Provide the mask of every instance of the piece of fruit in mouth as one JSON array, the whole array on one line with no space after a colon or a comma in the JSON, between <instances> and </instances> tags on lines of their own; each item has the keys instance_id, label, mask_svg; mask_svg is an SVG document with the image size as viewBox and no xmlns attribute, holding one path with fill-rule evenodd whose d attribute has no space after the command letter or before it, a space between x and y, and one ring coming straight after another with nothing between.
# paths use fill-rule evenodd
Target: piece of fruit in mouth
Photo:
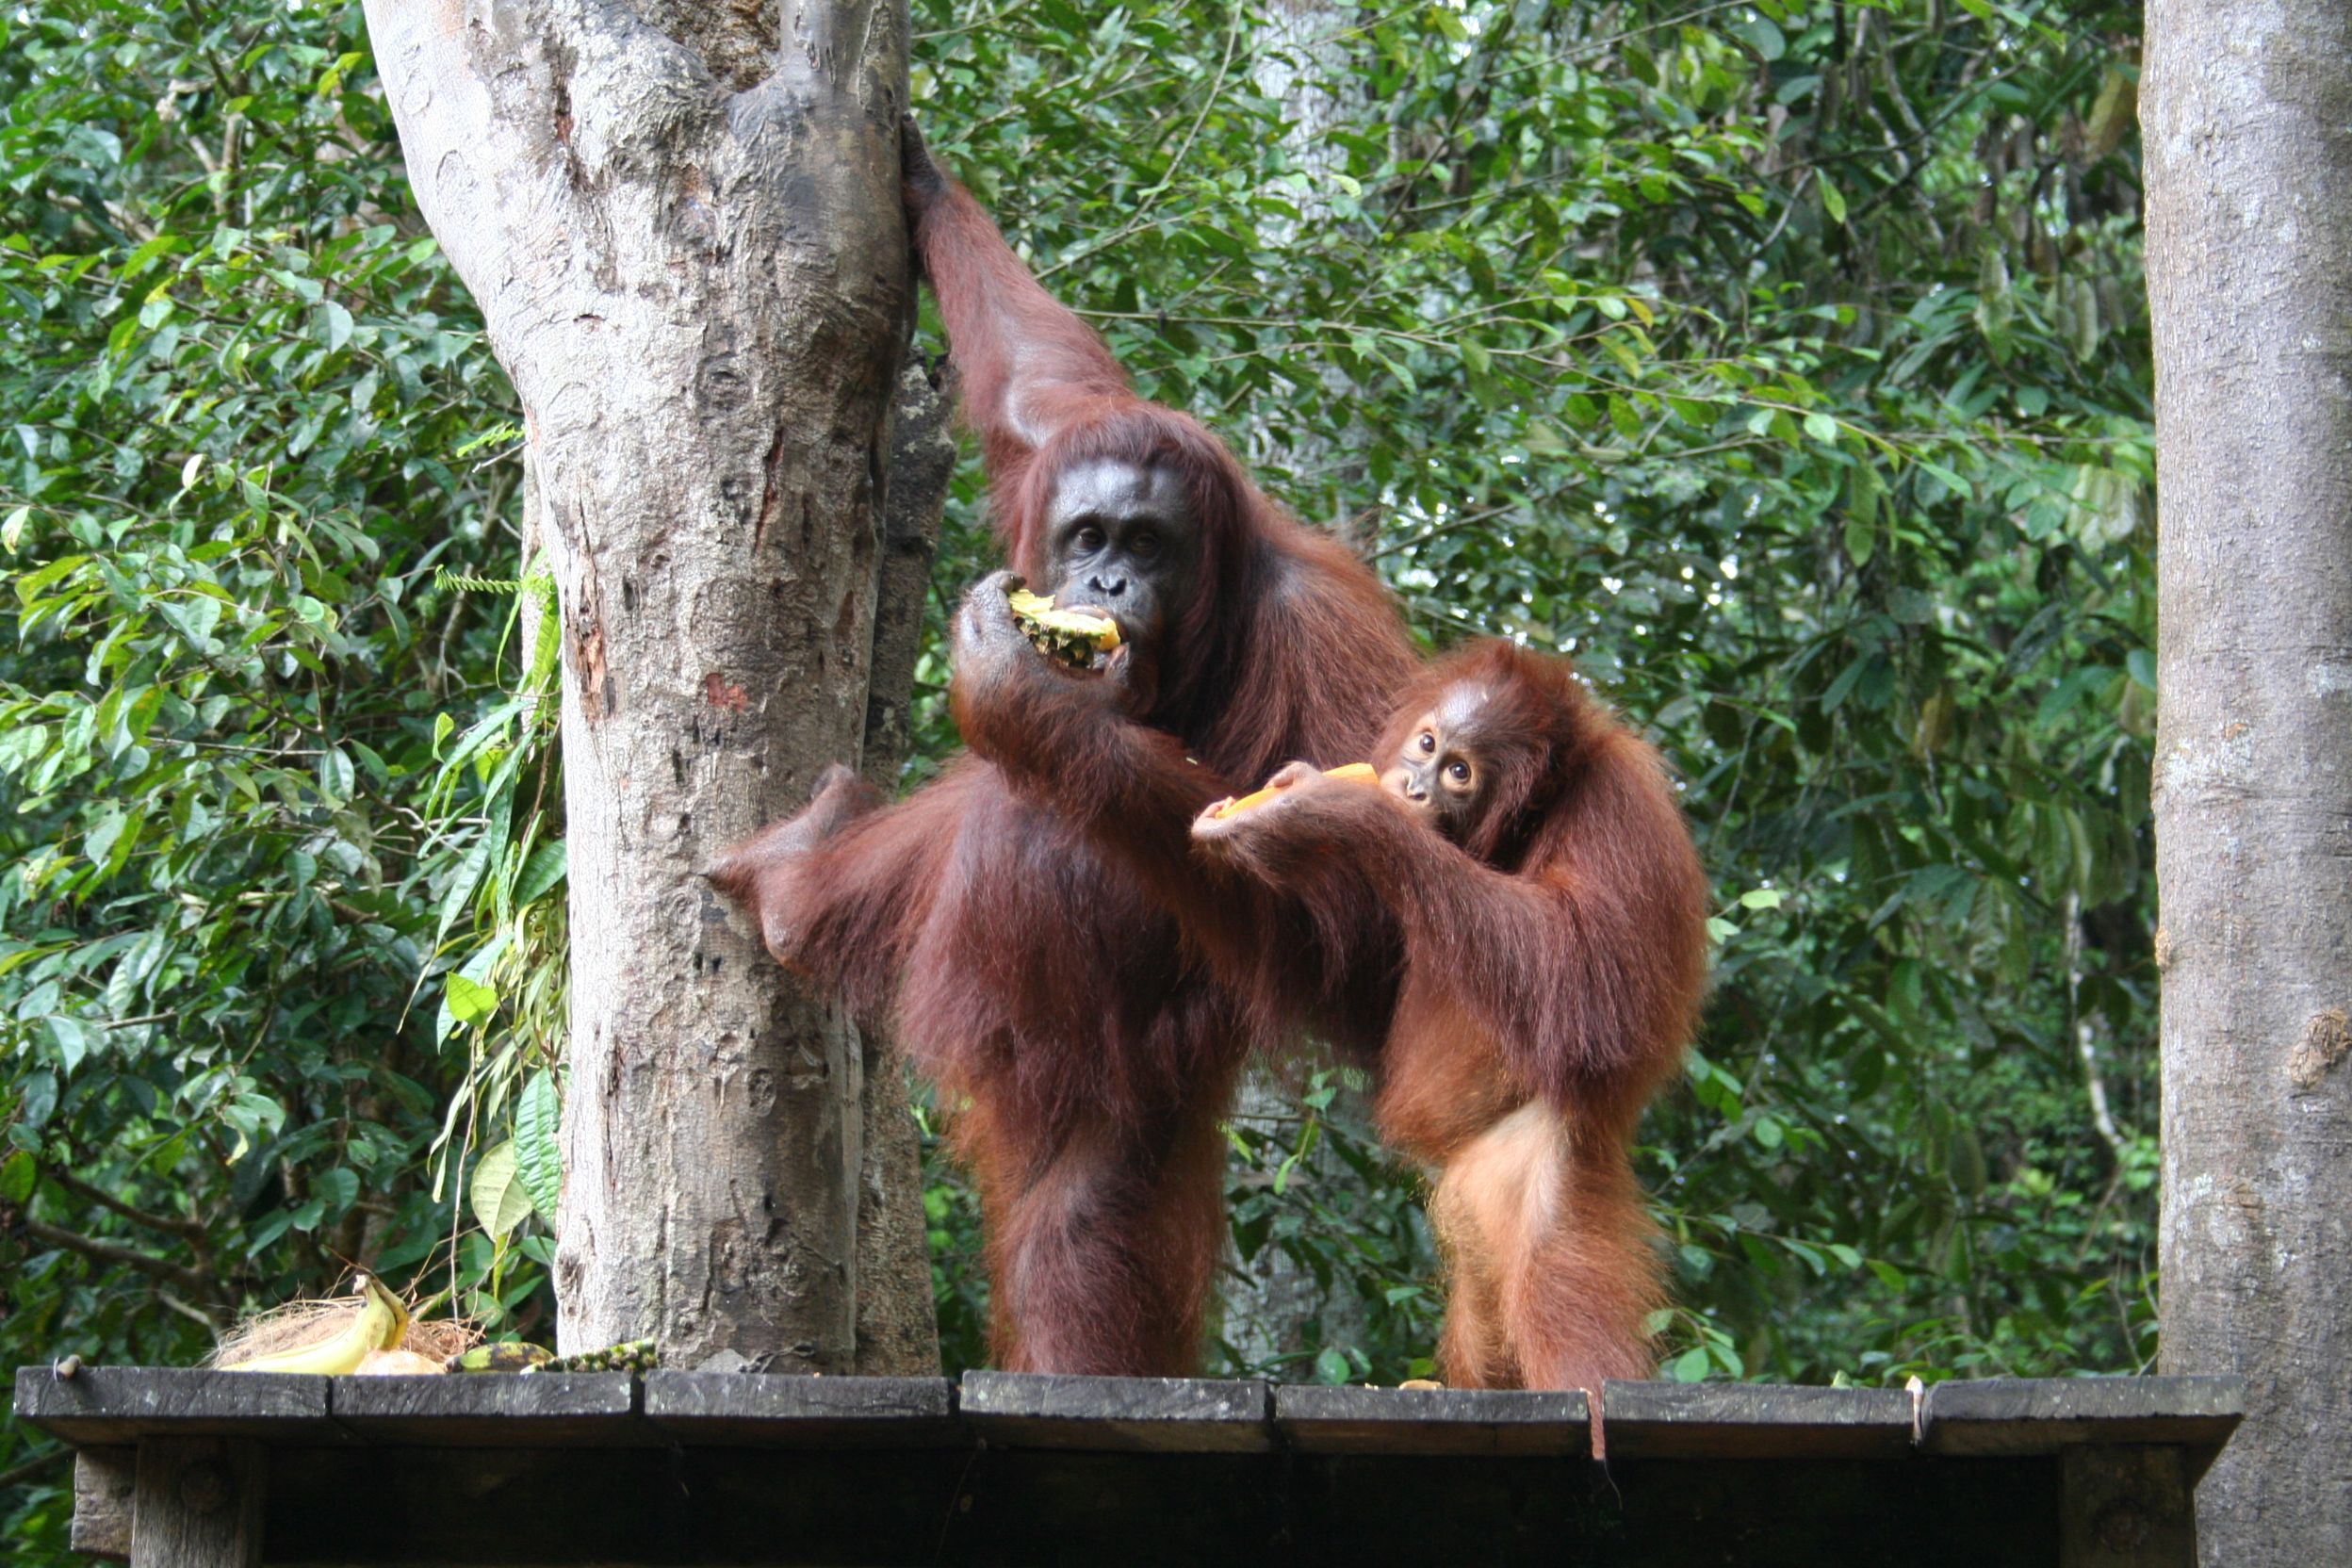
<instances>
[{"instance_id":1,"label":"piece of fruit in mouth","mask_svg":"<svg viewBox=\"0 0 2352 1568\"><path fill-rule=\"evenodd\" d=\"M1008 600L1017 626L1040 654L1082 669L1091 667L1097 657L1118 647L1120 639L1117 622L1100 612L1085 608L1055 609L1054 597L1018 589L1008 590Z\"/></svg>"}]
</instances>

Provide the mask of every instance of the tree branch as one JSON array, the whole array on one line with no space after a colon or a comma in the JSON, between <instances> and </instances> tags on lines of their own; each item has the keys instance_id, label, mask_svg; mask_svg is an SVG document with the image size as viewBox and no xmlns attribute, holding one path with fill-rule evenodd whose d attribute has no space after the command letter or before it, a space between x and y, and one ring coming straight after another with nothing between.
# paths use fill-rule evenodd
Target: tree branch
<instances>
[{"instance_id":1,"label":"tree branch","mask_svg":"<svg viewBox=\"0 0 2352 1568\"><path fill-rule=\"evenodd\" d=\"M39 1167L41 1174L66 1191L101 1206L139 1225L196 1240L202 1240L207 1233L204 1223L195 1219L155 1214L137 1207L110 1194L62 1168L43 1162Z\"/></svg>"},{"instance_id":2,"label":"tree branch","mask_svg":"<svg viewBox=\"0 0 2352 1568\"><path fill-rule=\"evenodd\" d=\"M0 1492L4 1492L35 1477L44 1470L71 1457L75 1450L71 1445L60 1445L46 1450L6 1470L0 1470Z\"/></svg>"},{"instance_id":3,"label":"tree branch","mask_svg":"<svg viewBox=\"0 0 2352 1568\"><path fill-rule=\"evenodd\" d=\"M97 1240L26 1217L24 1221L25 1233L50 1245L71 1250L94 1261L126 1267L178 1286L185 1292L200 1298L212 1298L216 1294L214 1282L200 1272L118 1244Z\"/></svg>"}]
</instances>

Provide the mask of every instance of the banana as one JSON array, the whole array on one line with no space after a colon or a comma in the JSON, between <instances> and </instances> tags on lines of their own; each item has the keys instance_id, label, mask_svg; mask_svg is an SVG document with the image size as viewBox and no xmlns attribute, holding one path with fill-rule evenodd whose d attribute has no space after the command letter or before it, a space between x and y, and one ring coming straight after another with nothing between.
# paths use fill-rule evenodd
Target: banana
<instances>
[{"instance_id":1,"label":"banana","mask_svg":"<svg viewBox=\"0 0 2352 1568\"><path fill-rule=\"evenodd\" d=\"M221 1368L226 1371L286 1373L335 1376L353 1373L371 1350L397 1348L405 1336L410 1317L401 1303L371 1275L362 1275L354 1288L364 1294L364 1302L346 1327L327 1340L302 1348L247 1359Z\"/></svg>"}]
</instances>

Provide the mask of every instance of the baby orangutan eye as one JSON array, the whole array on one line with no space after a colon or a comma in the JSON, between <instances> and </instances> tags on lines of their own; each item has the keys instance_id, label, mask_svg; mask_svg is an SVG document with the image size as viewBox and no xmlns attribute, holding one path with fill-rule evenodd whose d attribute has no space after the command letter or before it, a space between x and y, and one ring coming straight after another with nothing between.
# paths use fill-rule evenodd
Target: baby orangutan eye
<instances>
[{"instance_id":1,"label":"baby orangutan eye","mask_svg":"<svg viewBox=\"0 0 2352 1568\"><path fill-rule=\"evenodd\" d=\"M1426 754L1434 750L1435 743L1433 734L1425 730L1417 738L1417 745L1419 750Z\"/></svg>"},{"instance_id":2,"label":"baby orangutan eye","mask_svg":"<svg viewBox=\"0 0 2352 1568\"><path fill-rule=\"evenodd\" d=\"M1470 777L1470 770L1466 764L1459 760L1450 764L1446 770L1447 777L1459 784L1466 784Z\"/></svg>"}]
</instances>

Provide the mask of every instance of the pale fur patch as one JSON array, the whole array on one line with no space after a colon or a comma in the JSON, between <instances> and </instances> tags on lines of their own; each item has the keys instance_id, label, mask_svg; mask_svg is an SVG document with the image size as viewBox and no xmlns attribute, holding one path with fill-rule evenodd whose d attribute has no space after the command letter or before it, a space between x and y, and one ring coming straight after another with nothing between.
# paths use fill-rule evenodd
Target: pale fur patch
<instances>
[{"instance_id":1,"label":"pale fur patch","mask_svg":"<svg viewBox=\"0 0 2352 1568\"><path fill-rule=\"evenodd\" d=\"M1472 1140L1446 1168L1443 1183L1454 1201L1449 1204L1486 1243L1498 1274L1507 1279L1524 1275L1538 1243L1557 1223L1562 1200L1560 1175L1566 1152L1564 1131L1558 1117L1539 1101L1529 1101Z\"/></svg>"}]
</instances>

